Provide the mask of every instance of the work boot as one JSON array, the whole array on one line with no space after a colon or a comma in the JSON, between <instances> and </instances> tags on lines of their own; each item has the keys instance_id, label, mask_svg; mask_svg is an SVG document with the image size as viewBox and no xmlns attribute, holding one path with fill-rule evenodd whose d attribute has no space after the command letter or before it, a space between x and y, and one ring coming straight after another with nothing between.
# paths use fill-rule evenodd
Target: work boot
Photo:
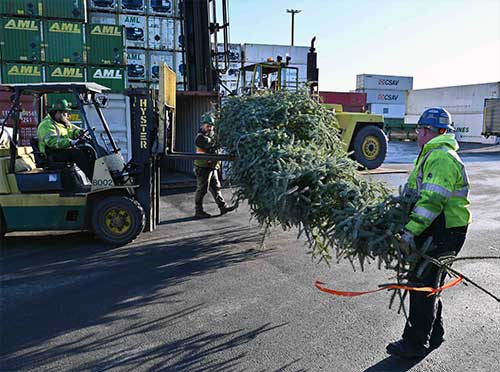
<instances>
[{"instance_id":1,"label":"work boot","mask_svg":"<svg viewBox=\"0 0 500 372\"><path fill-rule=\"evenodd\" d=\"M386 348L387 353L394 356L405 359L421 359L425 357L430 352L426 348L422 346L418 346L414 345L407 341L403 339L396 341L388 344Z\"/></svg>"},{"instance_id":2,"label":"work boot","mask_svg":"<svg viewBox=\"0 0 500 372\"><path fill-rule=\"evenodd\" d=\"M195 213L195 217L198 218L208 218L212 217L211 215L207 213L202 210L197 210Z\"/></svg>"},{"instance_id":3,"label":"work boot","mask_svg":"<svg viewBox=\"0 0 500 372\"><path fill-rule=\"evenodd\" d=\"M226 203L224 206L220 208L220 215L223 215L229 212L234 211L237 207L237 205L235 204L231 206L228 206Z\"/></svg>"}]
</instances>

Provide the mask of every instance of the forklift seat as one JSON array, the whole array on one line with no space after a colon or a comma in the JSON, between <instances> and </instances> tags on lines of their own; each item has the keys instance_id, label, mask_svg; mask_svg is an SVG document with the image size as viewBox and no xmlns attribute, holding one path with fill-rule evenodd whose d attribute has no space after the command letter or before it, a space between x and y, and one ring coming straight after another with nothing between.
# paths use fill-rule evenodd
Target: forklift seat
<instances>
[{"instance_id":1,"label":"forklift seat","mask_svg":"<svg viewBox=\"0 0 500 372\"><path fill-rule=\"evenodd\" d=\"M36 137L32 137L30 140L30 144L32 148L36 166L39 168L51 170L60 170L68 166L70 163L62 162L58 162L50 161L50 157L44 153L40 151L39 146L39 139Z\"/></svg>"}]
</instances>

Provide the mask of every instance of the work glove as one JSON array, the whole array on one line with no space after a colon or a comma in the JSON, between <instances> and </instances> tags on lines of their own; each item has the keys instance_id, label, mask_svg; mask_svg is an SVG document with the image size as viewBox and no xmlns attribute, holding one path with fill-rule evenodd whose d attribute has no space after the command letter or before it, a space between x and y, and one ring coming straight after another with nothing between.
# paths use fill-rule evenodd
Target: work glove
<instances>
[{"instance_id":1,"label":"work glove","mask_svg":"<svg viewBox=\"0 0 500 372\"><path fill-rule=\"evenodd\" d=\"M401 251L406 255L410 255L416 248L416 245L414 240L414 236L410 231L406 230L402 230L401 233L400 243L399 241Z\"/></svg>"}]
</instances>

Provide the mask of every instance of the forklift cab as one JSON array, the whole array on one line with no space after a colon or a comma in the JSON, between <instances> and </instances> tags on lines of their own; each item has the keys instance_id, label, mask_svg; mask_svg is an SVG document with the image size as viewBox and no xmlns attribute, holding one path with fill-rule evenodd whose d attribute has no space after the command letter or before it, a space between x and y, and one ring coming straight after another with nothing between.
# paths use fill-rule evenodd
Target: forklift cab
<instances>
[{"instance_id":1,"label":"forklift cab","mask_svg":"<svg viewBox=\"0 0 500 372\"><path fill-rule=\"evenodd\" d=\"M237 93L243 95L252 95L267 91L275 91L286 90L297 91L299 87L298 78L298 68L289 66L281 62L264 62L245 66L240 69L238 79Z\"/></svg>"}]
</instances>

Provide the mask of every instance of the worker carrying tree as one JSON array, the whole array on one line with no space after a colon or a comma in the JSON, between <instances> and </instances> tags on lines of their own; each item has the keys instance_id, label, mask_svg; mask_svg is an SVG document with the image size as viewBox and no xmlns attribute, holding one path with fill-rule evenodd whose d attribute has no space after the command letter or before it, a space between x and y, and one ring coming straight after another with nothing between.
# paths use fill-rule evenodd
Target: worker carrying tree
<instances>
[{"instance_id":1,"label":"worker carrying tree","mask_svg":"<svg viewBox=\"0 0 500 372\"><path fill-rule=\"evenodd\" d=\"M195 197L195 217L200 218L207 218L212 216L203 210L203 200L208 191L210 191L220 211L221 215L236 209L237 205L228 206L223 197L221 191L221 185L218 174L219 162L215 160L194 160L194 171L197 181L197 187ZM201 119L201 126L195 140L196 152L204 154L217 154L218 147L215 140L214 127L214 118L209 114L204 114Z\"/></svg>"},{"instance_id":2,"label":"worker carrying tree","mask_svg":"<svg viewBox=\"0 0 500 372\"><path fill-rule=\"evenodd\" d=\"M431 108L424 111L419 119L417 126L418 144L421 150L404 192L418 197L402 236L401 243L401 250L408 255L421 246L431 236L434 248L426 254L436 258L458 254L464 244L468 225L472 221L469 209L469 183L465 167L457 153L459 146L453 134L449 132L454 130L450 114L442 108ZM435 296L428 296L429 293L410 291L410 300L409 315L401 340L389 344L386 349L389 354L408 359L422 358L441 345L444 340L444 331L442 319L442 301ZM427 264L422 274L417 276L417 270L409 274L409 281L425 286L437 287L443 283L445 277L438 277L438 266Z\"/></svg>"},{"instance_id":3,"label":"worker carrying tree","mask_svg":"<svg viewBox=\"0 0 500 372\"><path fill-rule=\"evenodd\" d=\"M40 151L46 154L49 162L64 162L75 163L85 174L90 179L92 179L93 167L93 163L82 149L76 146L82 142L81 136L84 131L69 121L69 113L71 106L67 100L63 99L49 107L49 113L38 126L37 134L39 141L39 147Z\"/></svg>"}]
</instances>

